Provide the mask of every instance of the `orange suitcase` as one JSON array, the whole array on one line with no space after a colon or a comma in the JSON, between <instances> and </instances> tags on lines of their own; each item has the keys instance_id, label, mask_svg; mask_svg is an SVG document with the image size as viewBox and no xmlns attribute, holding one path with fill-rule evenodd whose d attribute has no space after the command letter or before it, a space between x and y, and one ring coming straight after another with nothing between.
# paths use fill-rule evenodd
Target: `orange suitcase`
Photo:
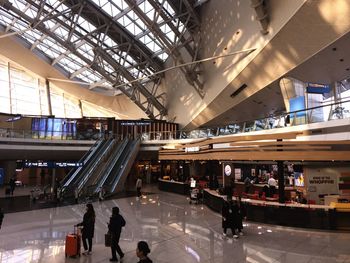
<instances>
[{"instance_id":1,"label":"orange suitcase","mask_svg":"<svg viewBox=\"0 0 350 263\"><path fill-rule=\"evenodd\" d=\"M65 256L73 257L80 256L81 252L80 250L81 246L81 239L80 235L74 226L74 233L70 234L69 233L66 237L65 248Z\"/></svg>"}]
</instances>

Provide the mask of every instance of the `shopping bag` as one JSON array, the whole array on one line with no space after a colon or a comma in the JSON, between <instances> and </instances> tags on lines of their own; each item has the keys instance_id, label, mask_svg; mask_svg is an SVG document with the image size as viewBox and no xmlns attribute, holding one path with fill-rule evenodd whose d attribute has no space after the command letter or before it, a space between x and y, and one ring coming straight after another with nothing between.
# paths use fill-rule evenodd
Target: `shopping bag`
<instances>
[{"instance_id":1,"label":"shopping bag","mask_svg":"<svg viewBox=\"0 0 350 263\"><path fill-rule=\"evenodd\" d=\"M111 232L110 234L109 232L105 234L105 246L107 247L111 247L111 241L112 237L111 236Z\"/></svg>"}]
</instances>

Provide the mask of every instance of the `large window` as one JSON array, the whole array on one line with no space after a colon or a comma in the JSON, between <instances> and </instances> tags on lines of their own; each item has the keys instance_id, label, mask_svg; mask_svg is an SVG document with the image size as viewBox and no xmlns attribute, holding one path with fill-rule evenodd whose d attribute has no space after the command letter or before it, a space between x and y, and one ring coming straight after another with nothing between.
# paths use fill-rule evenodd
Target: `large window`
<instances>
[{"instance_id":1,"label":"large window","mask_svg":"<svg viewBox=\"0 0 350 263\"><path fill-rule=\"evenodd\" d=\"M82 107L85 117L120 117L119 114L91 103L83 102L51 83L50 86L51 115L50 113L49 106L50 108L45 80L26 70L5 58L0 56L0 113L4 113L30 115L44 116L53 115L57 118L82 118Z\"/></svg>"},{"instance_id":2,"label":"large window","mask_svg":"<svg viewBox=\"0 0 350 263\"><path fill-rule=\"evenodd\" d=\"M0 59L0 112L7 113L11 113L10 106L10 93L9 88L8 73L8 69L7 62Z\"/></svg>"}]
</instances>

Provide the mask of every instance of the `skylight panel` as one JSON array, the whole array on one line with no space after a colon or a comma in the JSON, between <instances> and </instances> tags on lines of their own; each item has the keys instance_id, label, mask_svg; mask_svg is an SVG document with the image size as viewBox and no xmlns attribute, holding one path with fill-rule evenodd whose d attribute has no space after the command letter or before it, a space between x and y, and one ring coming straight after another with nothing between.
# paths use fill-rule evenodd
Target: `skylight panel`
<instances>
[{"instance_id":1,"label":"skylight panel","mask_svg":"<svg viewBox=\"0 0 350 263\"><path fill-rule=\"evenodd\" d=\"M78 18L78 23L82 29L83 27L83 29L87 31L84 33L93 31L97 28L83 18L81 17Z\"/></svg>"},{"instance_id":2,"label":"skylight panel","mask_svg":"<svg viewBox=\"0 0 350 263\"><path fill-rule=\"evenodd\" d=\"M48 50L47 46L46 46L42 44L39 44L35 47L38 49L45 53L46 53L47 49Z\"/></svg>"},{"instance_id":3,"label":"skylight panel","mask_svg":"<svg viewBox=\"0 0 350 263\"><path fill-rule=\"evenodd\" d=\"M28 8L30 9L26 11L26 15L30 16L31 18L35 18L37 13L36 9L35 12L32 8Z\"/></svg>"},{"instance_id":4,"label":"skylight panel","mask_svg":"<svg viewBox=\"0 0 350 263\"><path fill-rule=\"evenodd\" d=\"M12 1L12 4L18 9L22 11L24 11L26 7L26 3L24 1L24 3L21 1Z\"/></svg>"},{"instance_id":5,"label":"skylight panel","mask_svg":"<svg viewBox=\"0 0 350 263\"><path fill-rule=\"evenodd\" d=\"M26 31L27 34L31 35L34 39L38 39L42 37L43 34L39 31L35 30L30 30L32 31Z\"/></svg>"},{"instance_id":6,"label":"skylight panel","mask_svg":"<svg viewBox=\"0 0 350 263\"><path fill-rule=\"evenodd\" d=\"M111 7L111 16L114 17L116 16L121 12L120 9L118 9L115 5L114 6L112 2Z\"/></svg>"},{"instance_id":7,"label":"skylight panel","mask_svg":"<svg viewBox=\"0 0 350 263\"><path fill-rule=\"evenodd\" d=\"M67 55L71 60L73 62L79 66L79 68L84 67L82 66L86 63L85 62L74 54L72 53L71 53Z\"/></svg>"},{"instance_id":8,"label":"skylight panel","mask_svg":"<svg viewBox=\"0 0 350 263\"><path fill-rule=\"evenodd\" d=\"M129 6L125 3L125 1L123 0L108 0L111 2L118 7L119 7L119 9L123 10L125 8Z\"/></svg>"},{"instance_id":9,"label":"skylight panel","mask_svg":"<svg viewBox=\"0 0 350 263\"><path fill-rule=\"evenodd\" d=\"M108 14L113 17L112 11L112 7L111 3L108 2L108 3L103 6L102 7L103 10Z\"/></svg>"},{"instance_id":10,"label":"skylight panel","mask_svg":"<svg viewBox=\"0 0 350 263\"><path fill-rule=\"evenodd\" d=\"M30 35L26 33L25 33L21 35L22 39L23 37L24 39L32 44L37 40Z\"/></svg>"},{"instance_id":11,"label":"skylight panel","mask_svg":"<svg viewBox=\"0 0 350 263\"><path fill-rule=\"evenodd\" d=\"M124 15L125 16L123 16L117 20L119 23L125 27L128 25L130 25L132 22L128 17ZM129 29L128 30L131 32Z\"/></svg>"},{"instance_id":12,"label":"skylight panel","mask_svg":"<svg viewBox=\"0 0 350 263\"><path fill-rule=\"evenodd\" d=\"M110 2L107 0L99 0L97 1L98 3L97 4L101 7L102 7L108 3ZM95 3L97 2L95 1L94 1Z\"/></svg>"},{"instance_id":13,"label":"skylight panel","mask_svg":"<svg viewBox=\"0 0 350 263\"><path fill-rule=\"evenodd\" d=\"M54 24L54 22L50 20L47 20L42 23L46 26L45 27L50 29L54 27L56 24L55 22Z\"/></svg>"},{"instance_id":14,"label":"skylight panel","mask_svg":"<svg viewBox=\"0 0 350 263\"><path fill-rule=\"evenodd\" d=\"M64 40L66 40L67 37L69 32L65 28L61 27L60 27L56 30L55 31L56 35L57 35Z\"/></svg>"},{"instance_id":15,"label":"skylight panel","mask_svg":"<svg viewBox=\"0 0 350 263\"><path fill-rule=\"evenodd\" d=\"M143 12L146 14L153 11L154 14L154 9L152 5L147 1L145 1L143 2L138 6L143 10ZM152 19L153 21L153 17L149 17Z\"/></svg>"},{"instance_id":16,"label":"skylight panel","mask_svg":"<svg viewBox=\"0 0 350 263\"><path fill-rule=\"evenodd\" d=\"M92 49L92 46L87 43L84 43L84 44L80 46L79 50L83 52L81 53L86 53L90 51L92 51L93 47Z\"/></svg>"},{"instance_id":17,"label":"skylight panel","mask_svg":"<svg viewBox=\"0 0 350 263\"><path fill-rule=\"evenodd\" d=\"M161 27L160 28L161 30L166 36L170 41L172 43L176 42L175 41L176 36L174 32L171 30L169 26L165 24L166 25L164 25Z\"/></svg>"},{"instance_id":18,"label":"skylight panel","mask_svg":"<svg viewBox=\"0 0 350 263\"><path fill-rule=\"evenodd\" d=\"M108 36L106 36L108 35L104 36L104 40L103 44L109 47L110 48L118 46L118 44Z\"/></svg>"},{"instance_id":19,"label":"skylight panel","mask_svg":"<svg viewBox=\"0 0 350 263\"><path fill-rule=\"evenodd\" d=\"M168 2L169 1L164 1L163 5L162 6L165 11L171 16L174 16L175 14L175 12L172 7Z\"/></svg>"},{"instance_id":20,"label":"skylight panel","mask_svg":"<svg viewBox=\"0 0 350 263\"><path fill-rule=\"evenodd\" d=\"M103 61L102 62L100 66L104 69L104 70L110 74L110 73L114 72L114 71L113 67L108 64L107 62Z\"/></svg>"},{"instance_id":21,"label":"skylight panel","mask_svg":"<svg viewBox=\"0 0 350 263\"><path fill-rule=\"evenodd\" d=\"M56 11L56 13L61 13L67 10L68 8L68 7L60 3L63 1L61 1L53 0L54 4L52 4L53 7Z\"/></svg>"},{"instance_id":22,"label":"skylight panel","mask_svg":"<svg viewBox=\"0 0 350 263\"><path fill-rule=\"evenodd\" d=\"M91 83L91 80L86 76L82 74L79 74L79 78L88 83Z\"/></svg>"},{"instance_id":23,"label":"skylight panel","mask_svg":"<svg viewBox=\"0 0 350 263\"><path fill-rule=\"evenodd\" d=\"M46 53L51 59L57 58L55 57L58 57L58 54L53 51L54 50L48 49L47 48Z\"/></svg>"},{"instance_id":24,"label":"skylight panel","mask_svg":"<svg viewBox=\"0 0 350 263\"><path fill-rule=\"evenodd\" d=\"M8 15L1 13L0 17L0 21L3 21L3 23L1 24L5 25L10 24L12 20L12 16L11 19Z\"/></svg>"}]
</instances>

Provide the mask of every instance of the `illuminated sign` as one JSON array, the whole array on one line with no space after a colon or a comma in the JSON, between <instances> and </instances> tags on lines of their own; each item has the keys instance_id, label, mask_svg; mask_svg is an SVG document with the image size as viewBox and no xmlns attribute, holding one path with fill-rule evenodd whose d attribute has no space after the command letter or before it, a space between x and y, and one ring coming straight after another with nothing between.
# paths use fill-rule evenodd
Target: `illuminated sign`
<instances>
[{"instance_id":1,"label":"illuminated sign","mask_svg":"<svg viewBox=\"0 0 350 263\"><path fill-rule=\"evenodd\" d=\"M199 146L194 146L196 147L187 147L185 148L185 152L199 152L200 150Z\"/></svg>"},{"instance_id":2,"label":"illuminated sign","mask_svg":"<svg viewBox=\"0 0 350 263\"><path fill-rule=\"evenodd\" d=\"M309 93L313 93L320 94L329 93L331 89L330 85L324 84L312 83L308 83L306 88L306 92Z\"/></svg>"},{"instance_id":3,"label":"illuminated sign","mask_svg":"<svg viewBox=\"0 0 350 263\"><path fill-rule=\"evenodd\" d=\"M39 168L61 168L70 167L72 168L77 167L81 167L83 166L83 162L44 162L34 162L26 161L23 163L23 167L26 168L38 167Z\"/></svg>"},{"instance_id":4,"label":"illuminated sign","mask_svg":"<svg viewBox=\"0 0 350 263\"><path fill-rule=\"evenodd\" d=\"M126 122L121 122L120 125L125 126L147 126L151 124L150 122L133 121L132 121L124 121Z\"/></svg>"}]
</instances>

